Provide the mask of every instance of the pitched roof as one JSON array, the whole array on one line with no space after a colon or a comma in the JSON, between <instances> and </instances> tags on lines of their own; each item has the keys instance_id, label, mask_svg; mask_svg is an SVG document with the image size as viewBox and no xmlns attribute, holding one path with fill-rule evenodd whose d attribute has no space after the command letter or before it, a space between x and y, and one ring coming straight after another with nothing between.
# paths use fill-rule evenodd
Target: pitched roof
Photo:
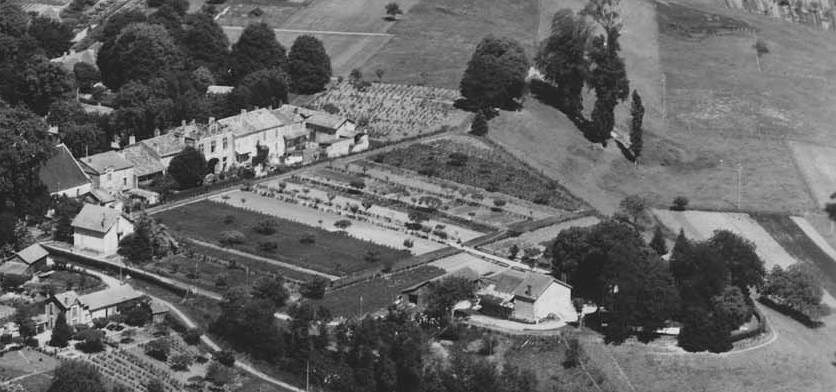
<instances>
[{"instance_id":1,"label":"pitched roof","mask_svg":"<svg viewBox=\"0 0 836 392\"><path fill-rule=\"evenodd\" d=\"M112 202L116 200L116 198L107 192L101 189L90 189L92 190L88 193L90 196L101 204L106 204Z\"/></svg>"},{"instance_id":2,"label":"pitched roof","mask_svg":"<svg viewBox=\"0 0 836 392\"><path fill-rule=\"evenodd\" d=\"M110 170L117 171L131 168L134 166L118 153L114 151L108 151L80 159L81 163L91 170L96 174L103 174Z\"/></svg>"},{"instance_id":3,"label":"pitched roof","mask_svg":"<svg viewBox=\"0 0 836 392\"><path fill-rule=\"evenodd\" d=\"M144 143L136 143L123 148L121 152L125 159L134 165L135 174L139 177L163 172L165 168L160 159L160 156L150 147Z\"/></svg>"},{"instance_id":4,"label":"pitched roof","mask_svg":"<svg viewBox=\"0 0 836 392\"><path fill-rule=\"evenodd\" d=\"M522 283L518 286L514 292L515 296L532 299L535 300L540 297L553 282L556 280L550 276L541 274L527 273Z\"/></svg>"},{"instance_id":5,"label":"pitched roof","mask_svg":"<svg viewBox=\"0 0 836 392\"><path fill-rule=\"evenodd\" d=\"M104 290L84 295L79 297L79 301L90 310L94 310L116 305L124 302L141 298L143 294L135 290L129 284L124 284L119 286Z\"/></svg>"},{"instance_id":6,"label":"pitched roof","mask_svg":"<svg viewBox=\"0 0 836 392\"><path fill-rule=\"evenodd\" d=\"M232 131L235 136L244 136L253 133L269 129L280 127L288 124L287 119L283 115L281 118L275 115L269 109L261 108L218 120L218 122Z\"/></svg>"},{"instance_id":7,"label":"pitched roof","mask_svg":"<svg viewBox=\"0 0 836 392\"><path fill-rule=\"evenodd\" d=\"M206 95L207 94L221 94L219 95L227 94L231 93L234 89L234 86L215 85L211 85L207 87Z\"/></svg>"},{"instance_id":8,"label":"pitched roof","mask_svg":"<svg viewBox=\"0 0 836 392\"><path fill-rule=\"evenodd\" d=\"M26 275L29 268L29 265L20 262L12 261L8 261L0 265L0 274L7 275Z\"/></svg>"},{"instance_id":9,"label":"pitched roof","mask_svg":"<svg viewBox=\"0 0 836 392\"><path fill-rule=\"evenodd\" d=\"M78 295L75 291L71 290L53 296L58 303L65 309L69 306L73 304L78 297Z\"/></svg>"},{"instance_id":10,"label":"pitched roof","mask_svg":"<svg viewBox=\"0 0 836 392\"><path fill-rule=\"evenodd\" d=\"M152 314L154 314L167 313L169 310L168 306L158 301L154 300L150 303L150 309Z\"/></svg>"},{"instance_id":11,"label":"pitched roof","mask_svg":"<svg viewBox=\"0 0 836 392\"><path fill-rule=\"evenodd\" d=\"M106 233L117 221L121 213L115 209L93 205L94 204L86 204L72 222L72 227L76 228L80 228L100 233Z\"/></svg>"},{"instance_id":12,"label":"pitched roof","mask_svg":"<svg viewBox=\"0 0 836 392\"><path fill-rule=\"evenodd\" d=\"M89 179L66 146L64 144L60 144L55 147L55 153L50 159L46 161L39 171L39 177L42 182L47 188L48 192L53 193L59 192L90 183Z\"/></svg>"},{"instance_id":13,"label":"pitched roof","mask_svg":"<svg viewBox=\"0 0 836 392\"><path fill-rule=\"evenodd\" d=\"M324 112L315 112L311 117L307 119L307 123L312 125L334 131L347 121L349 121L346 118Z\"/></svg>"},{"instance_id":14,"label":"pitched roof","mask_svg":"<svg viewBox=\"0 0 836 392\"><path fill-rule=\"evenodd\" d=\"M171 130L165 134L139 142L145 144L160 157L162 158L177 154L186 148L185 139L185 135L190 134L193 129L197 130L197 124L188 124Z\"/></svg>"},{"instance_id":15,"label":"pitched roof","mask_svg":"<svg viewBox=\"0 0 836 392\"><path fill-rule=\"evenodd\" d=\"M112 113L114 110L113 108L99 104L98 105L94 105L83 103L81 105L86 113L95 113L104 115Z\"/></svg>"},{"instance_id":16,"label":"pitched roof","mask_svg":"<svg viewBox=\"0 0 836 392\"><path fill-rule=\"evenodd\" d=\"M17 258L21 260L24 264L30 265L35 262L45 257L49 254L40 244L36 243L18 252L17 253Z\"/></svg>"},{"instance_id":17,"label":"pitched roof","mask_svg":"<svg viewBox=\"0 0 836 392\"><path fill-rule=\"evenodd\" d=\"M492 291L498 293L535 300L539 298L552 283L560 284L569 287L571 287L551 276L543 274L527 271L520 271L513 269L507 269L483 279L486 284L494 286Z\"/></svg>"}]
</instances>

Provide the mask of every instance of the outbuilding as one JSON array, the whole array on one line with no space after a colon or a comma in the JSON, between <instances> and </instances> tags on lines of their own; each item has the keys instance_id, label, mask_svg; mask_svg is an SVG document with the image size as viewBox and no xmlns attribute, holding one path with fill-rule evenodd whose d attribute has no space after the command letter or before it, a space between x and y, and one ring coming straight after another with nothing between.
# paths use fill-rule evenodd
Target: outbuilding
<instances>
[{"instance_id":1,"label":"outbuilding","mask_svg":"<svg viewBox=\"0 0 836 392\"><path fill-rule=\"evenodd\" d=\"M110 256L116 254L120 240L134 231L134 224L120 212L114 209L90 204L85 204L81 211L71 223L74 230L73 239L73 246L78 249L93 251L105 256Z\"/></svg>"}]
</instances>

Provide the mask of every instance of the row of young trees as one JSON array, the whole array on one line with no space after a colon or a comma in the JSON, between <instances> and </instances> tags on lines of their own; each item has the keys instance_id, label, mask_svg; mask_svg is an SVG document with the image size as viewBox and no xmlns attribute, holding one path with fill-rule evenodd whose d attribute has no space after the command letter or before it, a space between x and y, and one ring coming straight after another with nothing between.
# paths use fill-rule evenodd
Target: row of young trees
<instances>
[{"instance_id":1,"label":"row of young trees","mask_svg":"<svg viewBox=\"0 0 836 392\"><path fill-rule=\"evenodd\" d=\"M762 287L765 274L763 262L756 254L752 243L728 231L718 231L706 242L691 242L681 234L674 247L670 263L665 262L657 252L664 252L664 245L648 246L633 225L620 220L608 220L588 228L570 228L560 233L555 240L552 249L554 275L572 284L574 289L573 295L593 302L602 307L607 319L606 340L618 343L637 332L640 339L646 341L653 338L656 330L675 320L683 322L684 327L679 337L680 346L690 351L724 351L730 349L730 333L751 317L751 304L748 296L750 287Z\"/></svg>"}]
</instances>

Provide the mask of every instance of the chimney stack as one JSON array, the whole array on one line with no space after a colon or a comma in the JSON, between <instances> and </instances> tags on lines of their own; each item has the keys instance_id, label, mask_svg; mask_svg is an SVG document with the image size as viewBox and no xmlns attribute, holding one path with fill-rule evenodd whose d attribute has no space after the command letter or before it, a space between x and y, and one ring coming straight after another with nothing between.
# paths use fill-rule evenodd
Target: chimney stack
<instances>
[{"instance_id":1,"label":"chimney stack","mask_svg":"<svg viewBox=\"0 0 836 392\"><path fill-rule=\"evenodd\" d=\"M160 130L159 128L155 128L154 133L154 137L159 137L160 135Z\"/></svg>"},{"instance_id":2,"label":"chimney stack","mask_svg":"<svg viewBox=\"0 0 836 392\"><path fill-rule=\"evenodd\" d=\"M181 127L185 127L187 123L185 119L181 120Z\"/></svg>"},{"instance_id":3,"label":"chimney stack","mask_svg":"<svg viewBox=\"0 0 836 392\"><path fill-rule=\"evenodd\" d=\"M129 145L132 145L136 143L136 139L135 135L130 135L129 138Z\"/></svg>"},{"instance_id":4,"label":"chimney stack","mask_svg":"<svg viewBox=\"0 0 836 392\"><path fill-rule=\"evenodd\" d=\"M213 124L215 121L215 117L209 117L208 119L208 123L211 124Z\"/></svg>"},{"instance_id":5,"label":"chimney stack","mask_svg":"<svg viewBox=\"0 0 836 392\"><path fill-rule=\"evenodd\" d=\"M242 108L240 114L242 115L247 113L247 109L246 108Z\"/></svg>"},{"instance_id":6,"label":"chimney stack","mask_svg":"<svg viewBox=\"0 0 836 392\"><path fill-rule=\"evenodd\" d=\"M527 285L526 291L525 293L530 296L532 292L532 287L531 285Z\"/></svg>"}]
</instances>

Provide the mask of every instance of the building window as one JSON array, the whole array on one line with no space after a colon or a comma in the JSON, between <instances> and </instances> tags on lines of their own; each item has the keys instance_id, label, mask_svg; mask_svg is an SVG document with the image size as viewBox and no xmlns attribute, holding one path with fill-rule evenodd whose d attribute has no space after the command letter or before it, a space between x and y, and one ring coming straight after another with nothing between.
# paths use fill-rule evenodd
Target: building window
<instances>
[{"instance_id":1,"label":"building window","mask_svg":"<svg viewBox=\"0 0 836 392\"><path fill-rule=\"evenodd\" d=\"M123 186L127 186L127 178L125 177L123 177Z\"/></svg>"},{"instance_id":2,"label":"building window","mask_svg":"<svg viewBox=\"0 0 836 392\"><path fill-rule=\"evenodd\" d=\"M216 148L216 142L214 141L212 141L210 147L210 152L213 153L215 152Z\"/></svg>"},{"instance_id":3,"label":"building window","mask_svg":"<svg viewBox=\"0 0 836 392\"><path fill-rule=\"evenodd\" d=\"M227 138L223 138L222 142L223 144L223 150L227 150L228 146L228 143Z\"/></svg>"},{"instance_id":4,"label":"building window","mask_svg":"<svg viewBox=\"0 0 836 392\"><path fill-rule=\"evenodd\" d=\"M107 180L110 181L112 180L112 173L107 173Z\"/></svg>"},{"instance_id":5,"label":"building window","mask_svg":"<svg viewBox=\"0 0 836 392\"><path fill-rule=\"evenodd\" d=\"M198 151L200 151L200 152L205 154L204 147L204 145L202 144L198 144L198 148L197 146Z\"/></svg>"}]
</instances>

